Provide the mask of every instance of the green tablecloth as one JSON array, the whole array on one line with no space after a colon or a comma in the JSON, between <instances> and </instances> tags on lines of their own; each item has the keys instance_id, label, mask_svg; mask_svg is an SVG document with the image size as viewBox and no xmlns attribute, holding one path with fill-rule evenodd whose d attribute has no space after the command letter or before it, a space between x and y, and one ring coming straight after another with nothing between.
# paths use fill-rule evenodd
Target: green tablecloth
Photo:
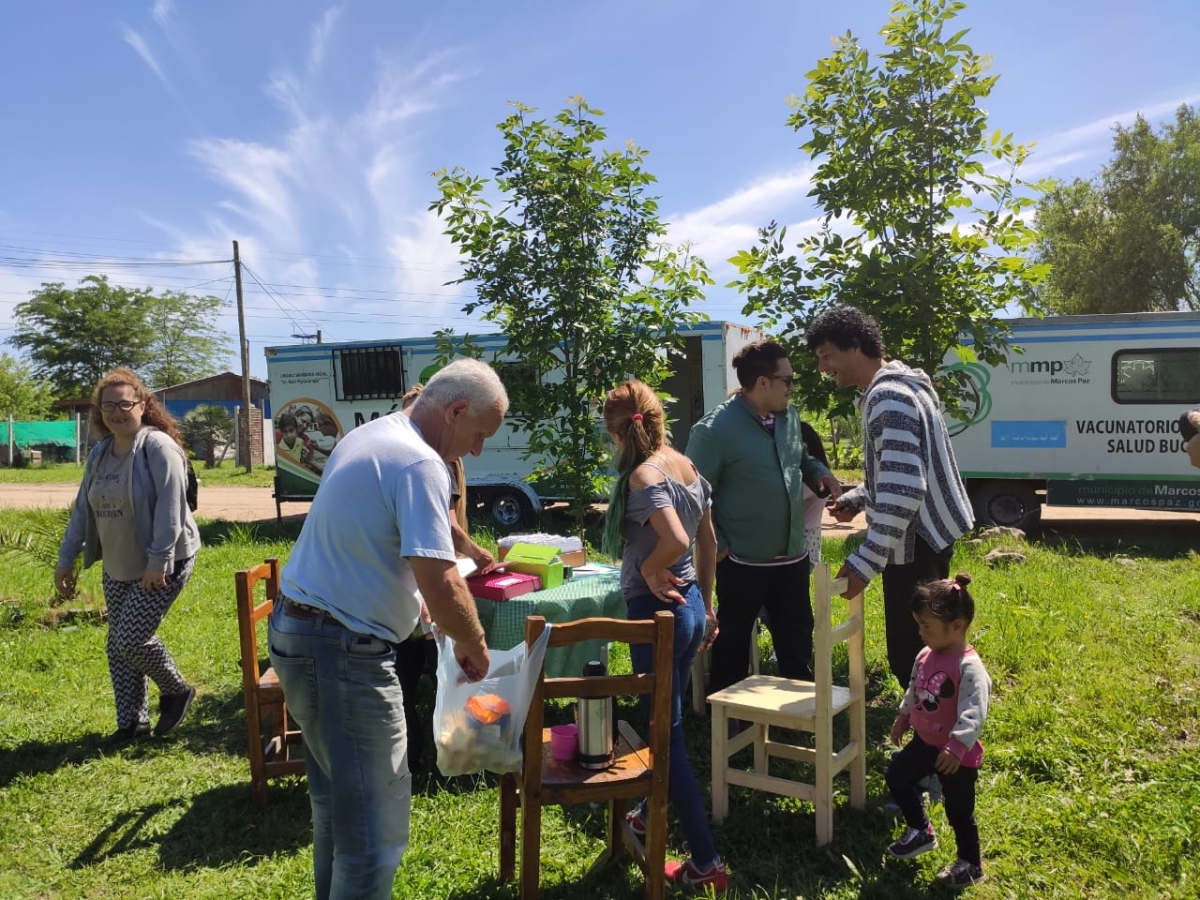
<instances>
[{"instance_id":1,"label":"green tablecloth","mask_svg":"<svg viewBox=\"0 0 1200 900\"><path fill-rule=\"evenodd\" d=\"M619 582L619 573L570 580L557 588L535 592L501 602L476 598L476 604L489 646L498 649L509 649L524 640L526 616L541 615L549 622L564 622L593 617L625 618L626 610ZM581 675L586 661L605 658L601 641L593 641L547 650L545 669L548 677L557 677Z\"/></svg>"}]
</instances>

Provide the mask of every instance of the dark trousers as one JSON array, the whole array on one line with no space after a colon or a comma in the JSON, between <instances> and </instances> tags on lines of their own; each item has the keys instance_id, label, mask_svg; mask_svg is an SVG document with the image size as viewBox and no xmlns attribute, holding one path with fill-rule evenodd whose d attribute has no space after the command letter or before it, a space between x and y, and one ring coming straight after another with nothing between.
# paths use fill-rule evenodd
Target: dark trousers
<instances>
[{"instance_id":1,"label":"dark trousers","mask_svg":"<svg viewBox=\"0 0 1200 900\"><path fill-rule=\"evenodd\" d=\"M768 623L781 676L788 678L812 680L813 613L809 593L809 565L807 557L794 563L777 566L750 566L736 562L727 557L716 565L717 614L720 631L713 646L709 693L715 692L746 678L750 662L750 635L760 610L765 607L768 614Z\"/></svg>"},{"instance_id":2,"label":"dark trousers","mask_svg":"<svg viewBox=\"0 0 1200 900\"><path fill-rule=\"evenodd\" d=\"M886 638L889 667L903 688L907 689L916 657L924 646L911 610L911 599L917 586L926 582L948 578L954 547L953 543L943 550L935 551L923 538L917 537L913 562L906 564L889 564L883 569L882 577Z\"/></svg>"},{"instance_id":3,"label":"dark trousers","mask_svg":"<svg viewBox=\"0 0 1200 900\"><path fill-rule=\"evenodd\" d=\"M402 701L408 740L408 758L410 773L415 773L421 770L426 736L432 730L422 722L418 707L420 692L420 682L422 675L429 675L436 689L437 681L437 643L423 635L408 638L396 645L396 671L402 694Z\"/></svg>"},{"instance_id":4,"label":"dark trousers","mask_svg":"<svg viewBox=\"0 0 1200 900\"><path fill-rule=\"evenodd\" d=\"M893 798L900 809L908 826L923 831L930 823L920 795L918 781L936 772L935 763L939 750L915 736L906 746L893 756L886 774L886 780ZM974 814L978 769L961 766L953 775L937 774L943 789L944 807L948 822L954 830L958 857L976 865L982 865L978 830Z\"/></svg>"}]
</instances>

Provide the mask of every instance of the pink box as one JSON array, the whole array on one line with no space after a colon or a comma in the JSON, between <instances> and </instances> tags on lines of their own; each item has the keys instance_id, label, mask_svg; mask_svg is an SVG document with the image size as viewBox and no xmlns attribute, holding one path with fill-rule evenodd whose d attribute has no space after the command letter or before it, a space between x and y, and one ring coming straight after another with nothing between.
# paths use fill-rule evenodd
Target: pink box
<instances>
[{"instance_id":1,"label":"pink box","mask_svg":"<svg viewBox=\"0 0 1200 900\"><path fill-rule=\"evenodd\" d=\"M484 575L476 576L465 579L473 597L502 601L541 589L541 579L537 576L513 572L495 572Z\"/></svg>"}]
</instances>

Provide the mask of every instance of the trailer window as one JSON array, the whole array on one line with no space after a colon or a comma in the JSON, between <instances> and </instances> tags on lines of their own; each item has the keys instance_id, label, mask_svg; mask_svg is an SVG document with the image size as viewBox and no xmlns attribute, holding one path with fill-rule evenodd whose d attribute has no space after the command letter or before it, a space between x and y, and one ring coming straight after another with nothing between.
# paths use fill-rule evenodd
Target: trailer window
<instances>
[{"instance_id":1,"label":"trailer window","mask_svg":"<svg viewBox=\"0 0 1200 900\"><path fill-rule=\"evenodd\" d=\"M400 347L366 347L362 348L346 348L335 352L339 358L337 386L337 396L339 400L363 400L399 398L404 392Z\"/></svg>"},{"instance_id":2,"label":"trailer window","mask_svg":"<svg viewBox=\"0 0 1200 900\"><path fill-rule=\"evenodd\" d=\"M1200 399L1200 348L1164 348L1119 351L1113 355L1113 375L1112 396L1117 403L1132 404L1191 404Z\"/></svg>"}]
</instances>

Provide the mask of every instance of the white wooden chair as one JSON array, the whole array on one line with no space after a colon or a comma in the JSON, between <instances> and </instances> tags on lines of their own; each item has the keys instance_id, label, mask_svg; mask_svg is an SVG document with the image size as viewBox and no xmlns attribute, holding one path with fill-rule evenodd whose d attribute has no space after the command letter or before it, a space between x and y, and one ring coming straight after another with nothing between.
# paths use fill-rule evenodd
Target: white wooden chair
<instances>
[{"instance_id":1,"label":"white wooden chair","mask_svg":"<svg viewBox=\"0 0 1200 900\"><path fill-rule=\"evenodd\" d=\"M850 773L850 806L861 810L865 804L865 695L863 601L861 593L848 602L848 616L835 626L832 621L832 598L847 589L847 579L831 580L827 563L814 566L814 682L755 675L708 697L712 710L712 798L714 822L722 823L729 809L728 787L736 785L809 800L815 804L817 844L826 845L832 838L833 778L845 769ZM814 782L802 782L772 775L769 768L772 757L809 763L814 768ZM832 653L835 644L847 642L849 659L848 686L833 684ZM800 746L771 733L771 728L811 732L815 737L815 748ZM834 747L833 717L846 712L849 722L849 740L844 746ZM750 771L731 765L731 757L746 746L753 746L753 765ZM728 722L734 718L750 725L731 739L728 735Z\"/></svg>"}]
</instances>

